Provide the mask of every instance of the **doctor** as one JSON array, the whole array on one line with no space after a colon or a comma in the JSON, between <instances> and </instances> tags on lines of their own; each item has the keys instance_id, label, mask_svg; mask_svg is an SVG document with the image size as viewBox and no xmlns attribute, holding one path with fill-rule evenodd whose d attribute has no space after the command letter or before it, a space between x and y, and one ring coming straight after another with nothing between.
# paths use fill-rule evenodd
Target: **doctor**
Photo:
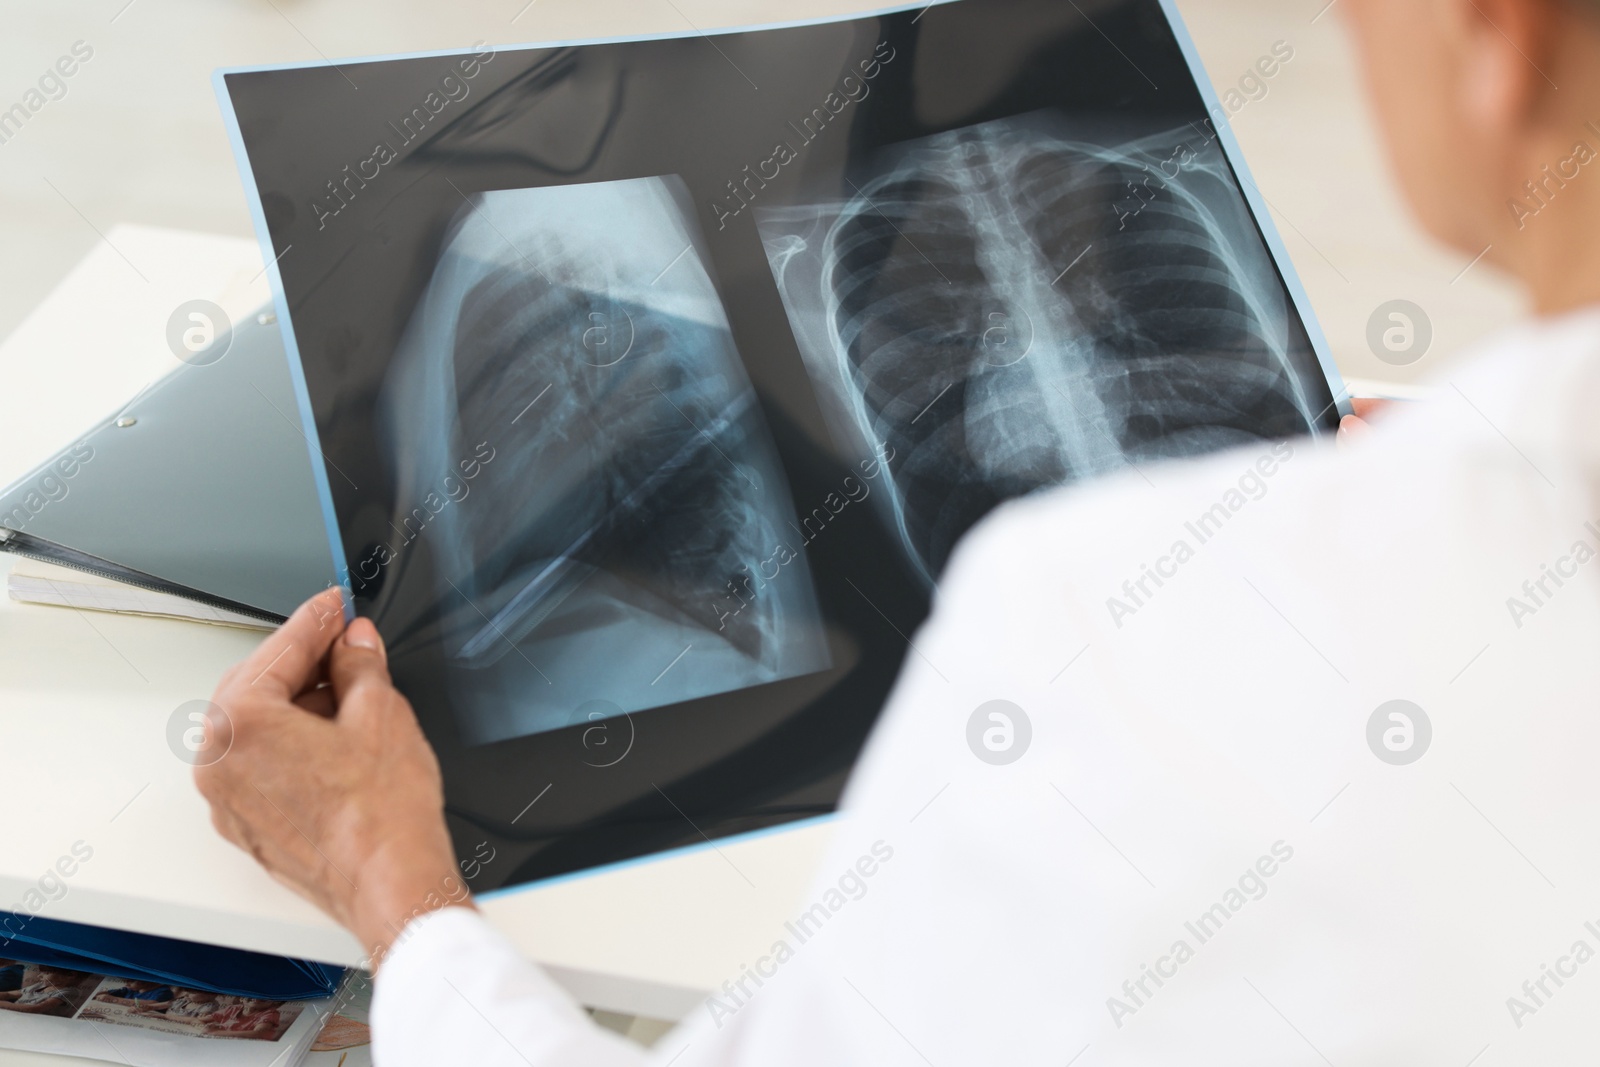
<instances>
[{"instance_id":1,"label":"doctor","mask_svg":"<svg viewBox=\"0 0 1600 1067\"><path fill-rule=\"evenodd\" d=\"M1437 398L1382 422L1338 457L1297 441L1181 465L1008 504L967 538L852 781L838 834L794 932L736 974L652 1054L608 1035L444 886L456 885L436 763L365 619L341 630L337 592L305 607L223 682L216 696L234 728L230 757L196 772L219 830L353 931L380 959L373 1012L377 1058L386 1067L450 1064L613 1065L1287 1065L1568 1063L1592 1057L1600 1000L1600 312L1600 3L1595 0L1344 0L1405 192L1430 231L1465 257L1483 257L1523 281L1539 314L1438 383Z\"/></svg>"}]
</instances>

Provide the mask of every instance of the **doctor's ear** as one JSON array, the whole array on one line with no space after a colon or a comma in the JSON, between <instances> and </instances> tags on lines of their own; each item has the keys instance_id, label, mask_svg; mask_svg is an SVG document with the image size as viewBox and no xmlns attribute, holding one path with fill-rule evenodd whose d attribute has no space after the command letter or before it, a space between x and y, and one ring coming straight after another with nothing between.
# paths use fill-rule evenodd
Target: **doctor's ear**
<instances>
[{"instance_id":1,"label":"doctor's ear","mask_svg":"<svg viewBox=\"0 0 1600 1067\"><path fill-rule=\"evenodd\" d=\"M1560 49L1574 22L1589 19L1592 13L1580 9L1587 4L1600 18L1600 5L1591 0L1442 0L1459 24L1462 58L1459 68L1461 83L1457 88L1466 119L1488 134L1513 136L1539 123L1548 95L1560 91L1553 77L1562 67Z\"/></svg>"}]
</instances>

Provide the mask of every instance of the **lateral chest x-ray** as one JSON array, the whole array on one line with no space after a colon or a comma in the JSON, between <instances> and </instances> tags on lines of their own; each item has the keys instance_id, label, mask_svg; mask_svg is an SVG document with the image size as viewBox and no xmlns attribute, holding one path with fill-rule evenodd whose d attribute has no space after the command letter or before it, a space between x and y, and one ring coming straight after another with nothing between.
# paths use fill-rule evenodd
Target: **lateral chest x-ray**
<instances>
[{"instance_id":1,"label":"lateral chest x-ray","mask_svg":"<svg viewBox=\"0 0 1600 1067\"><path fill-rule=\"evenodd\" d=\"M677 179L643 178L604 183L486 192L462 207L378 401L387 453L396 462L395 479L416 500L449 479L465 486L457 456L475 456L478 484L437 518L435 571L463 730L470 742L496 741L818 671L829 665L810 568L802 556L767 575L761 566L797 523L787 479L697 244L686 192Z\"/></svg>"},{"instance_id":2,"label":"lateral chest x-ray","mask_svg":"<svg viewBox=\"0 0 1600 1067\"><path fill-rule=\"evenodd\" d=\"M394 676L440 754L455 842L481 891L831 811L958 540L1002 501L1099 476L1264 439L1331 432L1339 418L1325 352L1225 132L1226 111L1201 89L1173 8L1164 0L962 0L816 24L722 34L517 48L226 73L219 78L268 246L339 575L385 635Z\"/></svg>"}]
</instances>

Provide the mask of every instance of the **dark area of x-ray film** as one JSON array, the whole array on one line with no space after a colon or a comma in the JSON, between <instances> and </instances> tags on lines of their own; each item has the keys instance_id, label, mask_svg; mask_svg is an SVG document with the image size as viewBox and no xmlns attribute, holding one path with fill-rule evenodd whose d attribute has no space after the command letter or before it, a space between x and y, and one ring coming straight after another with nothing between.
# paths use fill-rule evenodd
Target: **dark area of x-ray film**
<instances>
[{"instance_id":1,"label":"dark area of x-ray film","mask_svg":"<svg viewBox=\"0 0 1600 1067\"><path fill-rule=\"evenodd\" d=\"M225 78L282 281L357 607L384 632L393 675L441 757L451 829L474 890L509 885L830 811L929 609L931 590L959 537L1003 500L1164 459L1333 427L1338 413L1303 324L1245 198L1158 0L962 0L921 9L777 30L531 49L479 46L467 53L229 74Z\"/></svg>"}]
</instances>

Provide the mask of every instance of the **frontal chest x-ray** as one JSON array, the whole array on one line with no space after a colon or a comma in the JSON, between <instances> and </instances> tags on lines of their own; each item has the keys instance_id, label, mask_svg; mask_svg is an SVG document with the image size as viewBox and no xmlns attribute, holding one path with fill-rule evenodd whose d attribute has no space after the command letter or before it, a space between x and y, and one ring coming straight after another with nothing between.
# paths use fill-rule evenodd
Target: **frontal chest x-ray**
<instances>
[{"instance_id":1,"label":"frontal chest x-ray","mask_svg":"<svg viewBox=\"0 0 1600 1067\"><path fill-rule=\"evenodd\" d=\"M1094 126L1043 113L974 125L891 147L842 176L842 194L754 211L768 257L804 359L837 432L848 439L888 444L899 458L884 511L925 580L933 583L958 538L999 502L1040 489L1144 463L1307 431L1327 404L1320 381L1306 382L1292 350L1290 307L1212 132L1198 123L1143 133L1125 124Z\"/></svg>"}]
</instances>

